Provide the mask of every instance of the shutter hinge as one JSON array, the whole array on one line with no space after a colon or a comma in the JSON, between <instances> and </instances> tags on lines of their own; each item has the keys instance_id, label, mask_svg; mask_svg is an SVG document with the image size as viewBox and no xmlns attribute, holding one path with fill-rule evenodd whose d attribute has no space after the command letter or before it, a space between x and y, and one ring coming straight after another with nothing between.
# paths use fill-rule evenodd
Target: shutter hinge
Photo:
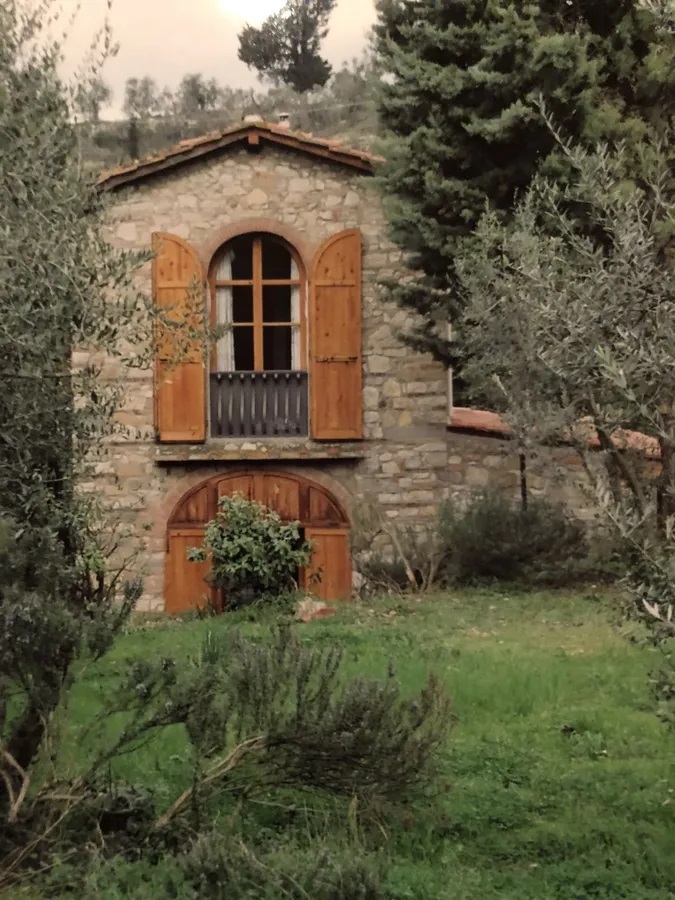
<instances>
[{"instance_id":1,"label":"shutter hinge","mask_svg":"<svg viewBox=\"0 0 675 900\"><path fill-rule=\"evenodd\" d=\"M354 362L358 361L358 356L320 356L315 358L317 362Z\"/></svg>"}]
</instances>

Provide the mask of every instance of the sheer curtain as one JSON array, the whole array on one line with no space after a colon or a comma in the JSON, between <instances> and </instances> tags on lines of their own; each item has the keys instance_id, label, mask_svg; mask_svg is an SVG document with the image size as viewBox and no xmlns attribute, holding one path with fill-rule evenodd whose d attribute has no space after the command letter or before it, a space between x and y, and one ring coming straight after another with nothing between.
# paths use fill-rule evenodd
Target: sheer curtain
<instances>
[{"instance_id":1,"label":"sheer curtain","mask_svg":"<svg viewBox=\"0 0 675 900\"><path fill-rule=\"evenodd\" d=\"M234 338L232 326L233 316L233 287L216 286L216 325L220 328L227 328L216 342L216 371L221 372L233 372L235 367L234 350ZM232 279L232 269L233 251L229 250L222 254L216 272L216 280L228 281Z\"/></svg>"},{"instance_id":2,"label":"sheer curtain","mask_svg":"<svg viewBox=\"0 0 675 900\"><path fill-rule=\"evenodd\" d=\"M299 370L301 365L301 329L299 324L298 324L291 326L291 368L295 371ZM301 292L299 284L291 287L291 321L295 323L300 323L301 312L300 308ZM294 258L291 258L291 279L298 280L300 276L298 266Z\"/></svg>"}]
</instances>

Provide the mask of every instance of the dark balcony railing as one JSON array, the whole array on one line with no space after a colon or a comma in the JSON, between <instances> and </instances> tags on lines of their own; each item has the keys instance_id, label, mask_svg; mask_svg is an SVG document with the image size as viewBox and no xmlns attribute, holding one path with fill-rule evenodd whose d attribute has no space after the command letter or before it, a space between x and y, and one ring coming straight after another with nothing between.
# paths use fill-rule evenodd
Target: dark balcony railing
<instances>
[{"instance_id":1,"label":"dark balcony railing","mask_svg":"<svg viewBox=\"0 0 675 900\"><path fill-rule=\"evenodd\" d=\"M308 432L308 373L299 371L237 372L211 373L210 381L211 436L216 437L256 437L306 436Z\"/></svg>"}]
</instances>

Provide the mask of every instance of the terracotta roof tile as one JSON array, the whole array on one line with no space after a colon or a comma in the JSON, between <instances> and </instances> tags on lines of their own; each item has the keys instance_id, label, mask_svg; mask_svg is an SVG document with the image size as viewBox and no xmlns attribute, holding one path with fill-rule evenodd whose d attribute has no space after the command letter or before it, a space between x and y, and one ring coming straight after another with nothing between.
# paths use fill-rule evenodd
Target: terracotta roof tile
<instances>
[{"instance_id":1,"label":"terracotta roof tile","mask_svg":"<svg viewBox=\"0 0 675 900\"><path fill-rule=\"evenodd\" d=\"M482 432L509 437L511 432L508 426L497 413L488 411L469 408L454 407L452 411L451 427L456 430L461 430Z\"/></svg>"},{"instance_id":2,"label":"terracotta roof tile","mask_svg":"<svg viewBox=\"0 0 675 900\"><path fill-rule=\"evenodd\" d=\"M278 125L262 121L240 123L219 131L213 131L198 137L185 139L174 145L154 154L102 173L98 180L99 186L104 189L113 189L142 179L159 171L163 171L204 155L247 140L252 143L259 141L290 147L296 150L370 173L375 163L382 161L380 157L365 151L344 147L340 140L320 138L307 133L293 131Z\"/></svg>"},{"instance_id":3,"label":"terracotta roof tile","mask_svg":"<svg viewBox=\"0 0 675 900\"><path fill-rule=\"evenodd\" d=\"M452 418L449 427L454 431L464 431L489 434L496 437L510 438L512 434L511 429L498 413L485 410L455 407L452 412ZM643 452L649 459L657 459L661 456L657 440L640 432L627 430L617 430L612 437L615 445L623 449L637 450ZM600 444L596 433L589 424L580 423L580 427L587 430L588 445L593 448L599 448Z\"/></svg>"}]
</instances>

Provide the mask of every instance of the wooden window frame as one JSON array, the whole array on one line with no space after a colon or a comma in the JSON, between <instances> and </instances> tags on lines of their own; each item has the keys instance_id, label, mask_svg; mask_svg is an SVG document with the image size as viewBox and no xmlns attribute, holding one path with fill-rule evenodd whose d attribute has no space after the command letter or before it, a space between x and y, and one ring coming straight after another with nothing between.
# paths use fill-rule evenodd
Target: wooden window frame
<instances>
[{"instance_id":1,"label":"wooden window frame","mask_svg":"<svg viewBox=\"0 0 675 900\"><path fill-rule=\"evenodd\" d=\"M267 372L263 365L263 328L268 327L281 326L290 328L300 326L300 371L308 371L307 324L307 278L304 266L300 257L293 247L284 240L273 234L265 232L242 233L221 246L215 255L209 276L210 322L212 328L217 327L216 314L216 288L221 287L252 287L253 299L253 321L232 323L232 328L245 327L253 327L254 347L254 372ZM263 322L263 297L264 287L277 286L300 287L300 321L276 322ZM230 244L241 237L252 237L252 279L242 280L221 280L216 278L217 260ZM289 253L296 264L299 275L298 279L263 279L263 238L279 244ZM215 346L211 346L209 371L216 372L216 359Z\"/></svg>"}]
</instances>

